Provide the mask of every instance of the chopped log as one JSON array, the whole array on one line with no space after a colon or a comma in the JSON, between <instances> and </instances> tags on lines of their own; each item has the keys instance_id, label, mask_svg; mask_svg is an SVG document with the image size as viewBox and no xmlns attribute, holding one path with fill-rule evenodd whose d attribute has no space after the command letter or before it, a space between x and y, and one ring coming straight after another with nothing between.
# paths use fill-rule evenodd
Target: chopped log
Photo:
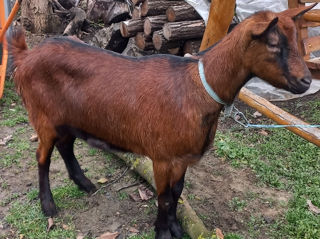
<instances>
[{"instance_id":1,"label":"chopped log","mask_svg":"<svg viewBox=\"0 0 320 239\"><path fill-rule=\"evenodd\" d=\"M139 4L144 2L144 0L132 0L132 3L135 5L139 5Z\"/></svg>"},{"instance_id":2,"label":"chopped log","mask_svg":"<svg viewBox=\"0 0 320 239\"><path fill-rule=\"evenodd\" d=\"M131 15L132 19L141 19L141 8L139 7L134 7L134 8Z\"/></svg>"},{"instance_id":3,"label":"chopped log","mask_svg":"<svg viewBox=\"0 0 320 239\"><path fill-rule=\"evenodd\" d=\"M58 0L58 1L61 5L63 7L66 9L70 9L75 6L76 6L76 2L78 1L75 0Z\"/></svg>"},{"instance_id":4,"label":"chopped log","mask_svg":"<svg viewBox=\"0 0 320 239\"><path fill-rule=\"evenodd\" d=\"M172 55L179 55L180 51L180 47L178 47L176 48L168 49L168 53Z\"/></svg>"},{"instance_id":5,"label":"chopped log","mask_svg":"<svg viewBox=\"0 0 320 239\"><path fill-rule=\"evenodd\" d=\"M175 41L171 42L164 38L163 34L163 30L158 30L160 31L155 31L152 38L153 44L156 50L157 50L162 53L166 53L170 52L167 50L171 49L175 49L180 47L181 43L181 41Z\"/></svg>"},{"instance_id":6,"label":"chopped log","mask_svg":"<svg viewBox=\"0 0 320 239\"><path fill-rule=\"evenodd\" d=\"M135 37L130 37L132 38L129 38L127 46L123 52L121 54L126 56L139 57L147 55L151 55L155 53L154 50L146 51L142 50L136 46L135 41Z\"/></svg>"},{"instance_id":7,"label":"chopped log","mask_svg":"<svg viewBox=\"0 0 320 239\"><path fill-rule=\"evenodd\" d=\"M121 22L120 27L121 34L122 36L127 38L130 37L135 36L137 32L143 32L143 29L144 21L140 19L132 19L125 21Z\"/></svg>"},{"instance_id":8,"label":"chopped log","mask_svg":"<svg viewBox=\"0 0 320 239\"><path fill-rule=\"evenodd\" d=\"M166 23L163 28L163 33L165 38L170 41L180 40L187 39L200 38L202 37L205 30L205 24L203 20L194 20L196 21L192 21L174 22Z\"/></svg>"},{"instance_id":9,"label":"chopped log","mask_svg":"<svg viewBox=\"0 0 320 239\"><path fill-rule=\"evenodd\" d=\"M177 1L159 0L145 0L142 5L141 8L141 15L144 16L150 16L161 15L165 14L168 7L177 5L186 4L182 1Z\"/></svg>"},{"instance_id":10,"label":"chopped log","mask_svg":"<svg viewBox=\"0 0 320 239\"><path fill-rule=\"evenodd\" d=\"M200 48L201 43L201 39L192 39L194 40L189 40L185 42L183 49L183 53L185 54L190 53L188 54L194 55L198 53Z\"/></svg>"},{"instance_id":11,"label":"chopped log","mask_svg":"<svg viewBox=\"0 0 320 239\"><path fill-rule=\"evenodd\" d=\"M120 23L115 23L109 26L110 27L103 28L97 32L89 43L89 44L94 45L98 47L114 51L120 53L126 48L128 42L128 38L124 38L121 36L120 29Z\"/></svg>"},{"instance_id":12,"label":"chopped log","mask_svg":"<svg viewBox=\"0 0 320 239\"><path fill-rule=\"evenodd\" d=\"M103 21L105 25L109 25L113 23L123 21L129 18L129 9L127 3L111 0L92 0L89 5L88 8L87 15L88 13L88 19L97 22L101 19Z\"/></svg>"},{"instance_id":13,"label":"chopped log","mask_svg":"<svg viewBox=\"0 0 320 239\"><path fill-rule=\"evenodd\" d=\"M145 18L144 25L144 33L147 35L149 35L155 31L162 29L163 25L167 22L167 18L166 15L160 15L158 16L153 16Z\"/></svg>"},{"instance_id":14,"label":"chopped log","mask_svg":"<svg viewBox=\"0 0 320 239\"><path fill-rule=\"evenodd\" d=\"M81 28L85 19L86 19L86 15L85 11L78 7L74 7L70 9L70 12L73 17L72 21L68 24L63 33L64 36L77 34Z\"/></svg>"},{"instance_id":15,"label":"chopped log","mask_svg":"<svg viewBox=\"0 0 320 239\"><path fill-rule=\"evenodd\" d=\"M138 47L143 50L150 50L154 49L154 46L152 41L152 37L150 35L146 35L142 32L140 32L136 34L135 38L135 42Z\"/></svg>"},{"instance_id":16,"label":"chopped log","mask_svg":"<svg viewBox=\"0 0 320 239\"><path fill-rule=\"evenodd\" d=\"M197 20L201 19L201 17L194 8L190 5L186 3L186 4L181 5L177 6L173 6L169 7L166 11L166 15L169 22L176 22L189 20Z\"/></svg>"}]
</instances>

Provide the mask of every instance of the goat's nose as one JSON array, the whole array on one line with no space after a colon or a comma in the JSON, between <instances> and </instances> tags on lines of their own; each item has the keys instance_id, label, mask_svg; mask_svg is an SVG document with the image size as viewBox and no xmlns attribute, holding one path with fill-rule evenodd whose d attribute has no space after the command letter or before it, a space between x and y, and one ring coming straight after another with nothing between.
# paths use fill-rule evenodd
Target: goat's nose
<instances>
[{"instance_id":1,"label":"goat's nose","mask_svg":"<svg viewBox=\"0 0 320 239\"><path fill-rule=\"evenodd\" d=\"M308 86L310 85L312 81L312 77L310 76L306 76L304 77L299 80L303 85Z\"/></svg>"}]
</instances>

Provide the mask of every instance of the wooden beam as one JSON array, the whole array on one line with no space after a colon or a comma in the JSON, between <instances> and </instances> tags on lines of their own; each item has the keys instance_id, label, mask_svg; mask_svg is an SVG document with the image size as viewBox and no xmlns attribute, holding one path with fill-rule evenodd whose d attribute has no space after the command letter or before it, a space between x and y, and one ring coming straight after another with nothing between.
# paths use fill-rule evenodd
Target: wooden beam
<instances>
[{"instance_id":1,"label":"wooden beam","mask_svg":"<svg viewBox=\"0 0 320 239\"><path fill-rule=\"evenodd\" d=\"M278 107L274 105L265 99L256 95L246 88L242 88L239 94L239 99L241 100L250 106L254 108L269 118L282 125L294 125L292 124L301 125L309 125L309 124L299 119ZM320 147L320 129L314 128L304 128L288 127L287 129L291 131L312 143Z\"/></svg>"},{"instance_id":2,"label":"wooden beam","mask_svg":"<svg viewBox=\"0 0 320 239\"><path fill-rule=\"evenodd\" d=\"M305 54L308 55L312 52L320 50L320 36L313 36L315 37L310 37L303 40L304 50Z\"/></svg>"},{"instance_id":3,"label":"wooden beam","mask_svg":"<svg viewBox=\"0 0 320 239\"><path fill-rule=\"evenodd\" d=\"M235 0L216 0L212 2L210 8L209 17L206 29L201 43L200 50L201 51L206 49L220 40L226 35L229 27L234 15L235 4Z\"/></svg>"},{"instance_id":4,"label":"wooden beam","mask_svg":"<svg viewBox=\"0 0 320 239\"><path fill-rule=\"evenodd\" d=\"M315 22L320 22L320 9L315 9L311 10L303 15L303 18L308 21Z\"/></svg>"},{"instance_id":5,"label":"wooden beam","mask_svg":"<svg viewBox=\"0 0 320 239\"><path fill-rule=\"evenodd\" d=\"M299 0L300 3L313 3L320 2L320 0Z\"/></svg>"}]
</instances>

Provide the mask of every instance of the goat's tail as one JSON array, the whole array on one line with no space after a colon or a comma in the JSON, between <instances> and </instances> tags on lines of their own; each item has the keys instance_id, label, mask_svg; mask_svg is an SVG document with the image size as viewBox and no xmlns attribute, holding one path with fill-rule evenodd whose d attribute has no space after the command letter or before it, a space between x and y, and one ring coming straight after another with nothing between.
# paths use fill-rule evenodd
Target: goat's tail
<instances>
[{"instance_id":1,"label":"goat's tail","mask_svg":"<svg viewBox=\"0 0 320 239\"><path fill-rule=\"evenodd\" d=\"M13 66L14 68L19 66L21 61L25 58L27 51L28 48L25 40L25 36L24 32L22 28L15 28L17 29L12 29L7 36L8 48L9 55L11 55L13 59Z\"/></svg>"}]
</instances>

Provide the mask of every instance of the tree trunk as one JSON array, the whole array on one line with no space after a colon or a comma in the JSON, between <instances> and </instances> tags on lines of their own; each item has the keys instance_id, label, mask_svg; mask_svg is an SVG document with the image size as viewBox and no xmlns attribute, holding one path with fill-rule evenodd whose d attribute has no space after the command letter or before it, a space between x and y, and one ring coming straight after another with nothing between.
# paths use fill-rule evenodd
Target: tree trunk
<instances>
[{"instance_id":1,"label":"tree trunk","mask_svg":"<svg viewBox=\"0 0 320 239\"><path fill-rule=\"evenodd\" d=\"M53 6L50 0L23 0L21 6L21 18L22 24L26 30L28 30L34 33L60 33L64 31L65 25L63 25L61 20L53 11Z\"/></svg>"},{"instance_id":2,"label":"tree trunk","mask_svg":"<svg viewBox=\"0 0 320 239\"><path fill-rule=\"evenodd\" d=\"M196 20L194 21L174 22L166 23L163 28L164 37L168 40L171 41L187 39L199 38L202 37L205 30L205 25L203 20Z\"/></svg>"}]
</instances>

